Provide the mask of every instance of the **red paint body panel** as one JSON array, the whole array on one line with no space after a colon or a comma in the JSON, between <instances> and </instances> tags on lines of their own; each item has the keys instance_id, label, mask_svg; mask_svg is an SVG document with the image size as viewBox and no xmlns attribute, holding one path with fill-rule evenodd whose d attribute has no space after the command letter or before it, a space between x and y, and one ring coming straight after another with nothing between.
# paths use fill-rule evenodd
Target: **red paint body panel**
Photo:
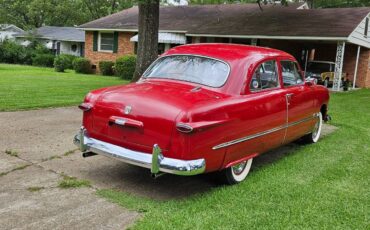
<instances>
[{"instance_id":1,"label":"red paint body panel","mask_svg":"<svg viewBox=\"0 0 370 230\"><path fill-rule=\"evenodd\" d=\"M250 46L226 44L195 44L175 47L166 52L163 56L180 54L197 55L219 59L230 65L230 73L226 82L222 87L214 88L188 82L162 79L143 79L139 82L126 85L106 88L93 91L87 95L84 102L93 105L91 110L84 112L83 123L89 135L97 139L128 148L150 154L154 144L158 144L162 148L164 157L188 160L204 158L206 162L206 172L216 171L230 166L236 162L253 157L303 136L313 129L314 122L310 120L285 128L288 123L301 121L320 111L321 105L327 105L329 100L329 94L327 89L321 86L304 84L296 86L284 87L281 78L281 68L279 64L281 86L274 89L257 92L249 92L249 84L254 70L262 61L269 60L295 60L292 56L284 52L272 49ZM187 124L194 129L189 133L182 133L175 128L177 123ZM220 148L214 148L221 144L239 139L245 137L253 137L252 139ZM131 125L112 125L117 118L127 118ZM125 113L125 106L132 106L129 114ZM288 107L286 97L288 93L293 95L290 99ZM199 85L201 90L191 90ZM274 129L278 130L268 133L263 133Z\"/></svg>"}]
</instances>

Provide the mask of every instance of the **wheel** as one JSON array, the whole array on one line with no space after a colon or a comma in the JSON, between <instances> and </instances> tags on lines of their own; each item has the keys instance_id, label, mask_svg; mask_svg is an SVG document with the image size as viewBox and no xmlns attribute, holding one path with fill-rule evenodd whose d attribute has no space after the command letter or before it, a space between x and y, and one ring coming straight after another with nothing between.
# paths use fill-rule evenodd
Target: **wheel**
<instances>
[{"instance_id":1,"label":"wheel","mask_svg":"<svg viewBox=\"0 0 370 230\"><path fill-rule=\"evenodd\" d=\"M312 132L303 137L304 142L307 143L314 143L318 142L319 139L321 134L322 129L322 125L323 121L322 113L320 112L312 131Z\"/></svg>"},{"instance_id":2,"label":"wheel","mask_svg":"<svg viewBox=\"0 0 370 230\"><path fill-rule=\"evenodd\" d=\"M247 176L251 168L253 158L252 158L250 159L249 159L231 167L224 169L223 174L224 180L226 183L231 185L239 183L243 181Z\"/></svg>"},{"instance_id":3,"label":"wheel","mask_svg":"<svg viewBox=\"0 0 370 230\"><path fill-rule=\"evenodd\" d=\"M329 79L326 78L324 81L323 85L327 88L329 87Z\"/></svg>"}]
</instances>

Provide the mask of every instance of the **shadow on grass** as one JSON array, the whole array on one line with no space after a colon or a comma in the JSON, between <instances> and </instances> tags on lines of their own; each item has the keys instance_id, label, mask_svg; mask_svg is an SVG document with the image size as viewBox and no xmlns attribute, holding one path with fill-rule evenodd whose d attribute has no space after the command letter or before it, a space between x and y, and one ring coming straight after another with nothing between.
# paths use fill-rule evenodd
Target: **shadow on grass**
<instances>
[{"instance_id":1,"label":"shadow on grass","mask_svg":"<svg viewBox=\"0 0 370 230\"><path fill-rule=\"evenodd\" d=\"M94 182L98 184L102 182L105 184L104 188L111 189L135 195L135 196L144 197L156 200L177 200L187 198L199 194L206 193L212 190L226 185L219 178L219 173L210 173L187 177L178 176L169 174L165 174L155 179L150 176L150 172L147 169L125 164L125 162L113 165L100 167L99 171L94 170L89 172L92 177ZM293 143L279 148L264 154L254 159L251 175L255 171L261 168L266 167L295 152L301 145ZM102 171L108 173L102 176ZM104 182L102 180L110 179Z\"/></svg>"},{"instance_id":2,"label":"shadow on grass","mask_svg":"<svg viewBox=\"0 0 370 230\"><path fill-rule=\"evenodd\" d=\"M113 164L100 165L89 172L90 180L97 184L99 188L112 189L132 194L137 196L149 198L157 200L167 200L188 198L195 195L205 193L211 191L212 189L221 187L225 185L218 177L220 173L210 173L187 177L165 174L155 179L150 176L150 171L147 169L134 166L123 163L116 163L118 164ZM282 159L298 152L297 150L306 146L298 141L283 146L263 154L255 158L252 165L252 170L249 176L253 176L253 173L268 166L277 162Z\"/></svg>"}]
</instances>

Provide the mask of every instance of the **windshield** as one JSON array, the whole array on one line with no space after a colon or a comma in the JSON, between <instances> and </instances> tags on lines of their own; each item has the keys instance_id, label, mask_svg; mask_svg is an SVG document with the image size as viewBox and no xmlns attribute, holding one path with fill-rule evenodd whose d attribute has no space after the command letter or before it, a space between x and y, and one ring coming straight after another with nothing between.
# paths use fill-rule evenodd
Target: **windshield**
<instances>
[{"instance_id":1,"label":"windshield","mask_svg":"<svg viewBox=\"0 0 370 230\"><path fill-rule=\"evenodd\" d=\"M330 69L330 64L326 63L310 62L309 62L307 67L307 71L309 72L318 73L328 72L332 71Z\"/></svg>"},{"instance_id":2,"label":"windshield","mask_svg":"<svg viewBox=\"0 0 370 230\"><path fill-rule=\"evenodd\" d=\"M175 55L171 56L166 56L159 59L144 73L143 78L160 78L191 82L200 84L212 87L220 87L226 82L229 72L229 66L225 63L221 61L215 59L204 57L188 55Z\"/></svg>"}]
</instances>

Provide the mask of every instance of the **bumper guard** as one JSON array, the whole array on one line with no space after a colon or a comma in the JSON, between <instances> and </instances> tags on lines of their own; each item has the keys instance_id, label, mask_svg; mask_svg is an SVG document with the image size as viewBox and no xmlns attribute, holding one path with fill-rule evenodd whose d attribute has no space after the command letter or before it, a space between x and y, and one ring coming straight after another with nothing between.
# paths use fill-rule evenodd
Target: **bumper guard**
<instances>
[{"instance_id":1,"label":"bumper guard","mask_svg":"<svg viewBox=\"0 0 370 230\"><path fill-rule=\"evenodd\" d=\"M85 128L81 127L80 131L74 138L74 144L77 145L82 152L90 152L109 157L134 165L151 169L151 174L157 174L162 172L179 175L188 176L204 173L206 165L204 159L188 160L182 160L171 158L167 158L162 155L160 147L156 144L153 147L152 154L135 151L95 139L88 136Z\"/></svg>"}]
</instances>

